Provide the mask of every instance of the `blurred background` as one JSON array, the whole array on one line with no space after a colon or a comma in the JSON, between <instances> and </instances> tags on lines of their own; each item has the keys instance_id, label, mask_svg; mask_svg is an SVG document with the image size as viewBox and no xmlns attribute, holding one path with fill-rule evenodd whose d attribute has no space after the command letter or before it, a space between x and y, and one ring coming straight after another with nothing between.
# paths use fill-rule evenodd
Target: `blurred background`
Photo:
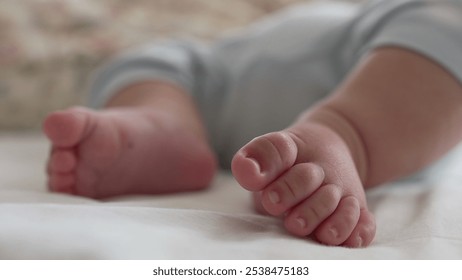
<instances>
[{"instance_id":1,"label":"blurred background","mask_svg":"<svg viewBox=\"0 0 462 280\"><path fill-rule=\"evenodd\" d=\"M38 129L47 112L83 102L89 79L93 70L116 53L131 46L166 37L183 37L191 36L210 40L222 32L240 28L253 21L277 10L295 3L306 2L311 0L18 0L0 0L0 130L19 130Z\"/></svg>"}]
</instances>

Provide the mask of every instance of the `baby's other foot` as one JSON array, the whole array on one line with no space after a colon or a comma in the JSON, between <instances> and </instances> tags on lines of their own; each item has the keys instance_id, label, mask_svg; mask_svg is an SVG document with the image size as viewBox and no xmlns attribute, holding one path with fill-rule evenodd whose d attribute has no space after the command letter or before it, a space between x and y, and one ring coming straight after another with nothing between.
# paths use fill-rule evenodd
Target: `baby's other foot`
<instances>
[{"instance_id":1,"label":"baby's other foot","mask_svg":"<svg viewBox=\"0 0 462 280\"><path fill-rule=\"evenodd\" d=\"M97 111L84 108L73 108L52 113L44 121L43 130L51 142L52 147L47 167L49 190L96 198L102 198L126 194L146 194L194 190L206 187L212 179L215 169L215 159L207 144L202 140L178 126L166 115L160 114L152 110L130 109L116 109Z\"/></svg>"},{"instance_id":2,"label":"baby's other foot","mask_svg":"<svg viewBox=\"0 0 462 280\"><path fill-rule=\"evenodd\" d=\"M348 147L340 137L330 129L322 125L307 122L287 129L283 131L271 133L255 138L237 152L232 162L232 171L238 182L245 188L256 193L255 197L263 209L271 215L283 217L285 226L288 231L299 236L313 236L322 243L330 245L342 245L350 247L363 247L370 244L375 234L375 220L372 214L368 210L363 187Z\"/></svg>"}]
</instances>

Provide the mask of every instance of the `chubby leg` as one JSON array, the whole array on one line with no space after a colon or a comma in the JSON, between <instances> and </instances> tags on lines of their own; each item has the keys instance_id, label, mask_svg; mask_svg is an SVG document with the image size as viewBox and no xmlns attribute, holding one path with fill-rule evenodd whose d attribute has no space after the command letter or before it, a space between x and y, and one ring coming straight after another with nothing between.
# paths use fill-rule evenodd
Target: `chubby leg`
<instances>
[{"instance_id":1,"label":"chubby leg","mask_svg":"<svg viewBox=\"0 0 462 280\"><path fill-rule=\"evenodd\" d=\"M47 167L50 190L96 198L103 198L117 195L132 194L144 194L196 190L206 187L210 183L216 169L215 157L208 145L205 131L190 96L173 86L156 82L146 82L129 87L115 96L104 109L99 111L83 108L72 108L51 113L44 121L43 130L51 142L52 148Z\"/></svg>"},{"instance_id":2,"label":"chubby leg","mask_svg":"<svg viewBox=\"0 0 462 280\"><path fill-rule=\"evenodd\" d=\"M462 86L455 77L430 59L406 49L390 47L384 47L375 50L365 57L333 95L302 115L297 122L283 131L275 132L256 138L237 152L232 163L233 174L243 187L259 194L261 206L269 213L278 216L284 213L285 226L288 231L300 236L313 235L322 243L355 247L366 246L372 241L375 234L375 220L368 210L364 193L364 189L410 174L435 161L462 140Z\"/></svg>"}]
</instances>

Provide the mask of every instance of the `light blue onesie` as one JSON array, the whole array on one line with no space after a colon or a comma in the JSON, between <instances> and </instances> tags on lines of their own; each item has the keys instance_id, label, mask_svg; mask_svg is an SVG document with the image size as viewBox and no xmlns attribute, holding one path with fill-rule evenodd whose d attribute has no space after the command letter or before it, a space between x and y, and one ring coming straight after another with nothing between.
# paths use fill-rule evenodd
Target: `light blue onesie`
<instances>
[{"instance_id":1,"label":"light blue onesie","mask_svg":"<svg viewBox=\"0 0 462 280\"><path fill-rule=\"evenodd\" d=\"M158 42L132 50L119 56L98 72L91 90L90 102L93 107L101 107L114 92L132 83L149 79L170 81L182 87L194 96L208 128L210 139L223 167L229 167L230 160L236 151L255 136L285 128L304 110L334 90L365 53L381 46L398 46L410 49L426 56L440 64L462 82L462 0L384 0L370 2L365 5L327 1L295 6L267 18L236 34L229 34L209 44L181 40Z\"/></svg>"}]
</instances>

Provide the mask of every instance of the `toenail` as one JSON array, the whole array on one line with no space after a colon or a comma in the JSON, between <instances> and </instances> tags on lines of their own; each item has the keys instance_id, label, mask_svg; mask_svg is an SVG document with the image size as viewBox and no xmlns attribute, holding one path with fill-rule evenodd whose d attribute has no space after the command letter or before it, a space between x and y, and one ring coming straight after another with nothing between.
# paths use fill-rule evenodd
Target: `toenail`
<instances>
[{"instance_id":1,"label":"toenail","mask_svg":"<svg viewBox=\"0 0 462 280\"><path fill-rule=\"evenodd\" d=\"M305 219L304 219L300 217L296 218L295 220L300 228L305 228L307 224Z\"/></svg>"},{"instance_id":2,"label":"toenail","mask_svg":"<svg viewBox=\"0 0 462 280\"><path fill-rule=\"evenodd\" d=\"M320 170L321 176L323 178L327 177L326 176L324 169L325 168L323 168L319 166L318 166Z\"/></svg>"},{"instance_id":3,"label":"toenail","mask_svg":"<svg viewBox=\"0 0 462 280\"><path fill-rule=\"evenodd\" d=\"M257 160L254 158L247 156L246 155L246 159L250 160L254 165L256 167L256 171L259 173L263 173L263 171L262 171L260 166Z\"/></svg>"},{"instance_id":4,"label":"toenail","mask_svg":"<svg viewBox=\"0 0 462 280\"><path fill-rule=\"evenodd\" d=\"M358 236L356 239L357 247L362 247L363 243L363 240L361 236Z\"/></svg>"},{"instance_id":5,"label":"toenail","mask_svg":"<svg viewBox=\"0 0 462 280\"><path fill-rule=\"evenodd\" d=\"M336 239L339 237L339 233L337 229L338 228L333 227L332 226L329 230L330 233L333 238Z\"/></svg>"},{"instance_id":6,"label":"toenail","mask_svg":"<svg viewBox=\"0 0 462 280\"><path fill-rule=\"evenodd\" d=\"M276 204L280 202L281 200L280 195L276 192L274 191L270 191L268 194L269 199L271 203Z\"/></svg>"}]
</instances>

